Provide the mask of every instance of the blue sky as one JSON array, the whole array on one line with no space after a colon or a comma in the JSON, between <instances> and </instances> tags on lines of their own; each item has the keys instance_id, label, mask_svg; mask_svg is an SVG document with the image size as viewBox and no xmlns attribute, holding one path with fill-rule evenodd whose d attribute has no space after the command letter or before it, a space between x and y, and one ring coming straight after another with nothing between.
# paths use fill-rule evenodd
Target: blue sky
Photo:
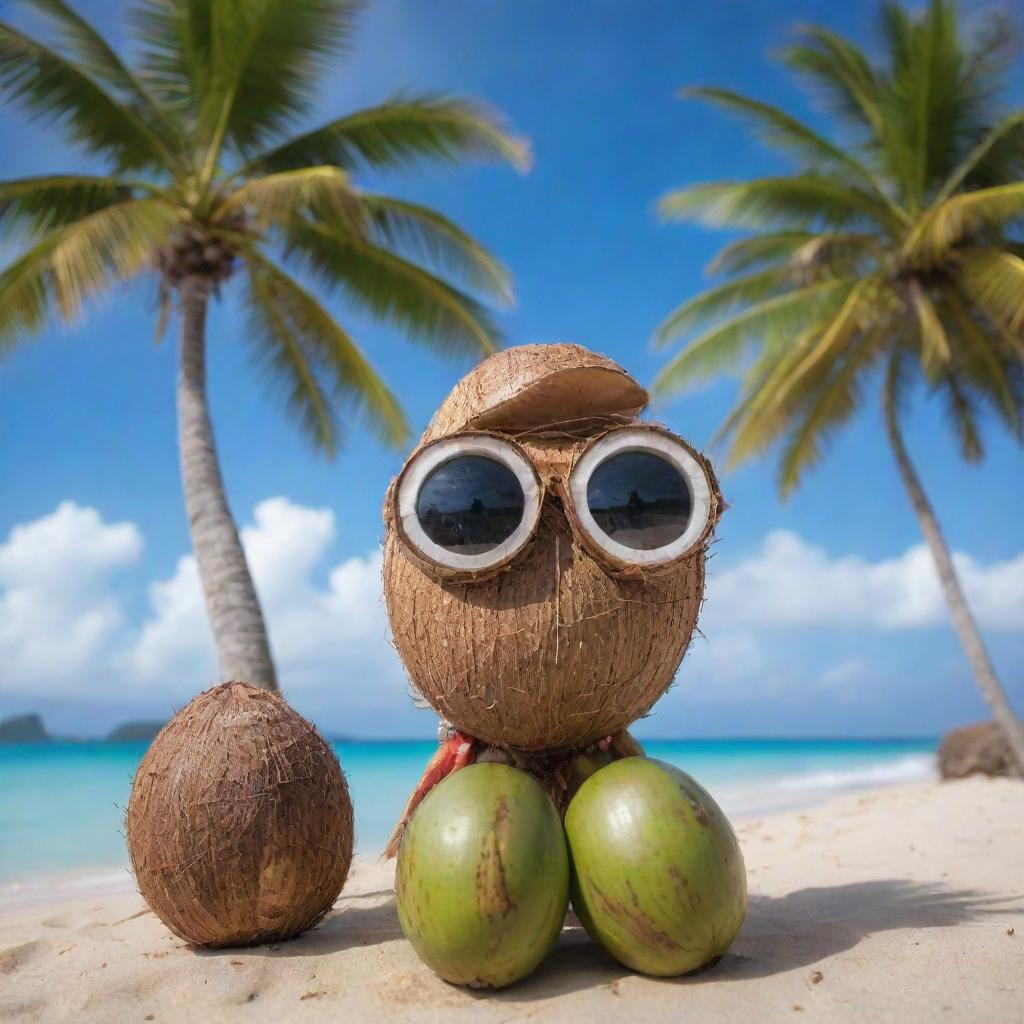
<instances>
[{"instance_id":1,"label":"blue sky","mask_svg":"<svg viewBox=\"0 0 1024 1024\"><path fill-rule=\"evenodd\" d=\"M673 96L686 83L722 84L818 116L769 57L796 23L813 20L862 40L871 37L875 3L834 4L819 0L554 4L540 0L482 5L466 0L379 0L367 12L354 55L330 75L316 121L381 99L399 88L448 90L486 99L532 140L536 165L525 177L506 167L429 168L371 183L437 206L489 245L514 271L518 305L500 318L509 343L572 340L608 354L649 384L662 358L647 344L653 327L669 309L703 285L702 267L725 238L721 233L657 222L652 205L668 188L697 180L755 175L784 167L723 116ZM41 608L38 622L0 628L0 714L40 708L58 728L98 731L126 715L159 715L214 679L205 635L190 596L188 544L175 451L173 331L160 347L153 344L155 284L140 280L71 331L54 328L0 365L0 599ZM897 735L933 733L984 713L915 547L921 542L882 436L877 406L870 404L862 418L836 441L826 462L786 504L777 499L770 462L726 474L721 482L731 504L715 552L705 632L655 716L640 727L645 735ZM290 699L329 730L372 735L427 735L434 720L408 705L373 595L383 489L402 462L353 423L347 447L333 464L313 455L249 363L235 306L228 294L210 323L210 395L231 503L262 556L257 573ZM987 461L976 469L961 464L938 409L916 402L907 436L955 550L962 552L994 656L1018 704L1024 706L1024 621L1021 451L992 430ZM415 429L421 427L466 366L454 365L337 304L334 308L403 400ZM0 176L94 169L50 131L0 109ZM726 380L657 406L654 413L697 444L706 444L735 394L735 382ZM119 40L122 3L79 0L77 7ZM67 543L67 552L44 580L32 567ZM33 24L23 5L0 3L1 14ZM102 621L82 621L89 608L104 608ZM306 547L283 556L299 533Z\"/></svg>"}]
</instances>

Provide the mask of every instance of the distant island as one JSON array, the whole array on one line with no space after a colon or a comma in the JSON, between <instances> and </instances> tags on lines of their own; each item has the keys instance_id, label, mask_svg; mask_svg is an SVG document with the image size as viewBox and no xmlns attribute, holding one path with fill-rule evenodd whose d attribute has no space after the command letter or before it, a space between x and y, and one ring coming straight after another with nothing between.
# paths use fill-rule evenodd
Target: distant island
<instances>
[{"instance_id":1,"label":"distant island","mask_svg":"<svg viewBox=\"0 0 1024 1024\"><path fill-rule=\"evenodd\" d=\"M48 731L41 716L35 713L27 713L0 719L0 744L9 743L38 743L56 740L79 742L90 742L79 737L55 736ZM127 721L117 726L99 741L111 743L126 742L151 742L165 723L161 721Z\"/></svg>"},{"instance_id":2,"label":"distant island","mask_svg":"<svg viewBox=\"0 0 1024 1024\"><path fill-rule=\"evenodd\" d=\"M52 738L47 731L40 716L36 714L22 714L0 720L0 743L27 742L49 742Z\"/></svg>"}]
</instances>

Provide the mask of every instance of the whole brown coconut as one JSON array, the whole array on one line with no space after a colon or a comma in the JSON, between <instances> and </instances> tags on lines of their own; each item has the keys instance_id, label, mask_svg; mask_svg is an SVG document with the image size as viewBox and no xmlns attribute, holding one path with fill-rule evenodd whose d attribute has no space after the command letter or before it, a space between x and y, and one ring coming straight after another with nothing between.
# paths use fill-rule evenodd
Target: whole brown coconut
<instances>
[{"instance_id":1,"label":"whole brown coconut","mask_svg":"<svg viewBox=\"0 0 1024 1024\"><path fill-rule=\"evenodd\" d=\"M208 947L241 946L288 939L317 923L332 906L344 884L351 863L354 838L352 805L338 759L313 726L278 696L241 682L228 682L204 692L174 716L154 740L135 775L126 818L127 843L138 888L151 908L173 933L194 944Z\"/></svg>"},{"instance_id":2,"label":"whole brown coconut","mask_svg":"<svg viewBox=\"0 0 1024 1024\"><path fill-rule=\"evenodd\" d=\"M395 645L415 687L436 711L463 733L493 746L529 751L576 749L623 729L647 712L669 686L689 644L703 597L705 552L723 505L711 468L699 453L689 450L706 473L711 503L706 528L688 555L668 565L643 570L599 557L584 541L567 498L569 473L591 440L620 426L635 425L649 398L645 390L613 361L573 344L523 345L495 353L463 378L437 411L406 468L426 446L467 430L515 442L535 471L543 494L539 522L528 544L492 572L475 574L443 572L419 556L405 536L394 506L396 481L385 500L384 591Z\"/></svg>"}]
</instances>

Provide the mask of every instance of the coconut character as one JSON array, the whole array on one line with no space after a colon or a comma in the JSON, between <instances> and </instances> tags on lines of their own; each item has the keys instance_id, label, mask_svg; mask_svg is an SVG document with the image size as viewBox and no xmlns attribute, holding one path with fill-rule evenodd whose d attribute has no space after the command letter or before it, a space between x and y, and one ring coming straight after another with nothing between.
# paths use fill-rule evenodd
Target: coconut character
<instances>
[{"instance_id":1,"label":"coconut character","mask_svg":"<svg viewBox=\"0 0 1024 1024\"><path fill-rule=\"evenodd\" d=\"M518 346L495 353L465 376L444 401L385 497L384 591L394 642L414 688L443 719L441 743L388 847L396 853L403 823L424 794L449 772L477 760L501 760L532 771L549 789L563 811L580 766L642 751L626 731L668 689L691 640L704 592L705 553L724 504L709 462L681 437L638 418L650 399L646 391L617 364L576 344Z\"/></svg>"},{"instance_id":2,"label":"coconut character","mask_svg":"<svg viewBox=\"0 0 1024 1024\"><path fill-rule=\"evenodd\" d=\"M652 922L682 893L680 870L700 861L704 877L735 879L742 875L742 860L727 822L717 825L714 839L684 828L657 838L659 810L674 799L682 807L693 795L653 767L640 780L606 780L602 771L621 758L644 755L627 726L646 714L671 684L692 637L704 592L705 554L724 504L710 463L691 445L664 427L640 420L649 394L615 362L574 344L526 345L496 353L467 374L447 397L385 497L384 594L396 647L415 689L441 717L440 743L395 830L386 853L401 853L395 886L404 930L425 960L447 979L497 985L522 976L546 951L542 944L524 950L498 972L481 951L497 949L512 927L554 941L541 924L513 921L480 909L493 902L481 880L496 848L499 864L519 868L547 829L541 815L511 829L509 775L476 773L496 762L527 772L546 790L563 816L577 790L609 820L589 823L580 811L566 852L580 851L580 870L573 875L579 899L604 882L585 864L585 850L630 842L607 809L639 800L652 813L636 817L638 842L656 850L645 892L635 893L626 909L635 933L638 914L652 926L637 934L640 948L624 957L615 916L599 908L585 917L595 938L623 962L650 973L683 973L720 955L742 921L745 888L717 901L714 920L701 923L714 942L700 942L686 956L654 956L644 946L643 934L658 934ZM455 782L445 777L476 764L472 786L484 806L459 812L459 821L436 822L438 801L403 845L403 831L426 794ZM467 871L467 890L473 891L475 863L477 903L449 900L452 872ZM675 915L685 946L694 907L684 900ZM560 897L538 901L537 919ZM474 845L467 857L456 836ZM703 813L690 816L701 825L712 819Z\"/></svg>"}]
</instances>

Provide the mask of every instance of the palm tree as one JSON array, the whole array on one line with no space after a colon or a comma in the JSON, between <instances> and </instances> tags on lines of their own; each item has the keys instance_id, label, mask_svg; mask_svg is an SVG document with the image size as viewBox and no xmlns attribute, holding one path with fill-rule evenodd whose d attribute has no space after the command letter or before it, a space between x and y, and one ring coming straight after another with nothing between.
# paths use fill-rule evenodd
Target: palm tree
<instances>
[{"instance_id":1,"label":"palm tree","mask_svg":"<svg viewBox=\"0 0 1024 1024\"><path fill-rule=\"evenodd\" d=\"M1024 727L1007 700L965 599L947 544L902 437L900 415L914 379L945 402L962 455L971 463L983 457L981 415L990 411L1019 442L1024 410L1024 110L1002 110L1000 99L1013 52L1011 25L993 15L971 32L960 20L953 0L932 0L916 17L894 2L881 5L885 60L875 64L851 42L819 27L804 28L780 57L827 104L834 130L825 135L783 110L725 89L701 88L686 91L750 121L762 139L793 159L793 173L751 180L700 183L666 194L659 206L664 217L755 230L724 247L709 268L727 279L680 305L656 330L658 345L688 339L661 370L655 386L665 393L742 365L741 393L719 436L729 438L733 464L778 447L778 483L785 495L820 458L831 435L859 411L867 395L880 388L884 425L903 482L935 562L957 634L985 699L1024 770Z\"/></svg>"},{"instance_id":2,"label":"palm tree","mask_svg":"<svg viewBox=\"0 0 1024 1024\"><path fill-rule=\"evenodd\" d=\"M154 273L159 283L161 325L176 310L181 321L178 396L180 462L187 513L222 674L276 690L277 681L260 606L226 497L211 425L205 386L206 313L225 285L241 277L253 358L282 389L290 412L317 447L332 456L338 447L342 407L359 412L386 442L400 444L408 432L402 409L350 335L332 316L301 276L446 353L478 355L493 349L499 335L485 307L463 288L503 301L510 298L508 273L474 239L434 209L356 187L357 171L403 168L425 158L457 163L471 157L496 157L525 168L529 150L483 108L455 97L405 94L296 134L296 122L313 108L319 71L349 46L360 3L352 0L135 0L128 16L138 58L130 67L89 23L61 0L34 0L56 31L52 45L0 22L0 97L60 129L72 144L104 161L108 175L61 174L0 182L0 225L19 230L25 244L0 274L0 352L46 326L52 314L71 322L89 300L140 274Z\"/></svg>"}]
</instances>

